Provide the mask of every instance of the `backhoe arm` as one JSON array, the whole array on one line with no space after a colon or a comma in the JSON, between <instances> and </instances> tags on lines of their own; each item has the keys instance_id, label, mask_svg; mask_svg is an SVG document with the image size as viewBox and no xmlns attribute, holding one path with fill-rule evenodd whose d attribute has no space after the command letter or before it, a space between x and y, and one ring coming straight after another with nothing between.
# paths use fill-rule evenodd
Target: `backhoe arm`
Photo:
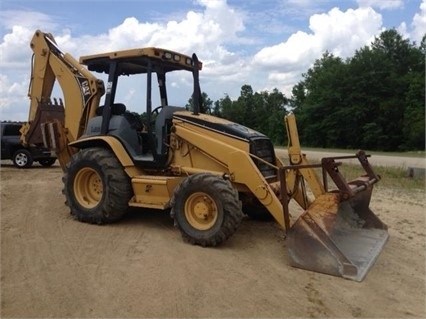
<instances>
[{"instance_id":1,"label":"backhoe arm","mask_svg":"<svg viewBox=\"0 0 426 319\"><path fill-rule=\"evenodd\" d=\"M33 52L31 78L28 95L30 99L30 108L28 121L21 130L22 136L21 138L24 144L38 144L42 142L57 154L59 161L63 169L73 153L68 144L82 135L89 119L94 116L101 97L105 93L103 81L98 79L69 54L65 54L58 48L52 35L36 30L30 45ZM56 79L60 85L64 99L64 105L56 100L52 103L51 96Z\"/></svg>"},{"instance_id":2,"label":"backhoe arm","mask_svg":"<svg viewBox=\"0 0 426 319\"><path fill-rule=\"evenodd\" d=\"M38 105L42 98L50 98L54 85L56 77L49 62L50 55L47 43L41 44L37 35L36 42L34 38L30 45L33 50L31 75L28 94L30 101L30 108L28 122L32 122L35 118L38 107ZM55 43L54 37L50 34L44 34L44 37L48 38Z\"/></svg>"}]
</instances>

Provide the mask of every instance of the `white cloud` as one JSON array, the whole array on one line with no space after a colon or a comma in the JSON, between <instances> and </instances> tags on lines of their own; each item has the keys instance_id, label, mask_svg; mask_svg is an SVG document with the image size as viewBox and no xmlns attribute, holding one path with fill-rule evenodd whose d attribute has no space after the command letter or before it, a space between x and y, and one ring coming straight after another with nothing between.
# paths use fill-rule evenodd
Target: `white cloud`
<instances>
[{"instance_id":1,"label":"white cloud","mask_svg":"<svg viewBox=\"0 0 426 319\"><path fill-rule=\"evenodd\" d=\"M225 0L209 1L198 1L204 8L202 12L189 11L181 20L162 23L141 22L135 17L125 18L122 23L101 34L75 36L70 29L60 29L53 23L47 23L50 28L42 29L42 31L52 31L59 48L77 58L82 55L139 47L154 46L164 47L190 55L194 52L205 62L202 77L209 80L210 76L214 76L216 80L212 87L203 88L206 92L220 88L219 82L226 91L225 78L236 77L242 64L238 62L238 57L226 48L227 43L234 43L239 41L238 33L244 30L243 15L227 5ZM24 110L29 104L26 93L17 91L14 85L17 74L17 68L22 68L19 74L24 74L29 78L31 51L29 44L35 30L42 21L50 21L49 16L36 12L32 12L33 19L29 19L29 23L21 23L17 20L11 20L3 23L9 30L0 44L1 56L0 66L8 71L3 74L1 86L13 89L6 94L3 89L1 100L1 108L3 112L14 103L19 103ZM190 86L188 79L184 78L173 79L178 87ZM134 95L130 94L125 97L129 99ZM32 16L28 11L24 14ZM21 101L25 99L25 104Z\"/></svg>"},{"instance_id":2,"label":"white cloud","mask_svg":"<svg viewBox=\"0 0 426 319\"><path fill-rule=\"evenodd\" d=\"M419 44L426 32L426 0L423 0L421 4L420 5L420 12L419 12L414 15L412 24L413 28L411 38Z\"/></svg>"},{"instance_id":3,"label":"white cloud","mask_svg":"<svg viewBox=\"0 0 426 319\"><path fill-rule=\"evenodd\" d=\"M0 45L1 58L0 63L0 68L19 68L29 66L29 59L31 55L29 46L30 42L29 40L33 33L28 28L21 26L12 26L12 32L5 35L1 44Z\"/></svg>"},{"instance_id":4,"label":"white cloud","mask_svg":"<svg viewBox=\"0 0 426 319\"><path fill-rule=\"evenodd\" d=\"M360 8L355 10L351 9L343 12L336 8L334 8L327 13L313 15L310 20L310 25L311 33L299 31L290 36L285 42L269 47L264 48L257 53L254 57L254 63L260 65L283 70L291 70L295 68L299 68L298 65L308 65L312 63L312 59L318 58L326 50L342 57L346 57L352 54L355 50L368 43L380 30L382 23L381 16L370 8Z\"/></svg>"},{"instance_id":5,"label":"white cloud","mask_svg":"<svg viewBox=\"0 0 426 319\"><path fill-rule=\"evenodd\" d=\"M136 15L122 17L122 22L101 33L77 35L72 29L62 29L50 16L37 12L14 12L13 16L0 11L0 23L6 30L0 44L0 66L2 70L0 78L0 107L3 117L10 114L12 120L25 120L29 103L26 93L29 78L31 51L29 44L35 29L39 28L53 33L60 48L77 58L82 55L137 47L156 46L163 47L190 55L195 51L204 64L200 76L203 91L207 92L212 100L216 100L228 93L232 99L238 97L242 84L250 84L256 91L277 88L290 97L293 87L312 64L326 50L343 58L351 56L355 50L367 44L383 30L382 16L372 8L385 9L401 8L403 1L397 0L358 0L359 8L344 11L334 8L324 13L311 15L309 21L309 31L301 31L301 26L289 35L283 35L283 26L288 22L284 16L287 12L283 9L270 20L261 11L254 13L242 8L231 7L225 0L195 0L201 9L197 6L183 14L176 15L164 22L158 19L154 22L143 21ZM413 18L412 22L401 23L399 30L419 41L426 28L426 0L422 0L419 11ZM258 23L268 29L280 24L279 33L274 33L274 39L280 34L282 39L257 50L257 53L250 53L254 46L271 41L268 37L272 31L265 30L260 34L254 34L247 28ZM305 15L326 2L314 0L282 0L285 4L302 7ZM190 78L186 77L170 78L169 83L172 90L191 87ZM129 86L128 94L123 97L130 102L138 92Z\"/></svg>"},{"instance_id":6,"label":"white cloud","mask_svg":"<svg viewBox=\"0 0 426 319\"><path fill-rule=\"evenodd\" d=\"M300 64L305 65L310 64L309 57L315 55L316 51L318 51L315 36L301 31L298 32L290 36L287 41L281 43L270 47L266 47L262 49L254 56L253 63L256 65L263 67L267 67L272 70L290 71L295 68L299 68Z\"/></svg>"},{"instance_id":7,"label":"white cloud","mask_svg":"<svg viewBox=\"0 0 426 319\"><path fill-rule=\"evenodd\" d=\"M19 82L12 82L5 74L0 74L0 116L1 120L25 120L28 116L28 109L22 106L28 101L27 96L28 83L28 79L23 80ZM19 113L18 117L14 116Z\"/></svg>"},{"instance_id":8,"label":"white cloud","mask_svg":"<svg viewBox=\"0 0 426 319\"><path fill-rule=\"evenodd\" d=\"M299 74L299 78L312 64L317 59L327 50L332 53L343 58L351 56L356 50L370 42L380 31L382 23L382 16L370 8L359 8L355 10L351 9L343 12L337 8L333 8L328 13L311 15L309 27L311 31L310 33L299 31L293 34L285 41L273 46L263 48L253 57L253 65L259 69L267 68L270 72L268 78L271 86L276 86L279 88L288 88L283 92L289 95L291 93L290 84L295 85L297 81L295 74Z\"/></svg>"},{"instance_id":9,"label":"white cloud","mask_svg":"<svg viewBox=\"0 0 426 319\"><path fill-rule=\"evenodd\" d=\"M402 0L357 0L358 5L361 7L369 7L381 9L393 9L400 8L404 6L404 1Z\"/></svg>"},{"instance_id":10,"label":"white cloud","mask_svg":"<svg viewBox=\"0 0 426 319\"><path fill-rule=\"evenodd\" d=\"M407 26L405 22L403 22L396 28L399 34L404 38L409 38L410 36L409 32L407 28Z\"/></svg>"},{"instance_id":11,"label":"white cloud","mask_svg":"<svg viewBox=\"0 0 426 319\"><path fill-rule=\"evenodd\" d=\"M379 32L382 25L382 16L370 8L349 9L343 13L338 8L334 8L326 14L321 14L313 15L310 20L310 28L318 39L322 47L322 51L326 49L333 53L342 57L346 57L353 54L355 50L366 44Z\"/></svg>"},{"instance_id":12,"label":"white cloud","mask_svg":"<svg viewBox=\"0 0 426 319\"><path fill-rule=\"evenodd\" d=\"M155 23L141 23L134 17L129 17L124 20L122 24L114 28L110 29L107 35L107 38L111 46L108 50L115 50L127 48L132 45L149 41L156 32L161 33L163 28L159 24Z\"/></svg>"}]
</instances>

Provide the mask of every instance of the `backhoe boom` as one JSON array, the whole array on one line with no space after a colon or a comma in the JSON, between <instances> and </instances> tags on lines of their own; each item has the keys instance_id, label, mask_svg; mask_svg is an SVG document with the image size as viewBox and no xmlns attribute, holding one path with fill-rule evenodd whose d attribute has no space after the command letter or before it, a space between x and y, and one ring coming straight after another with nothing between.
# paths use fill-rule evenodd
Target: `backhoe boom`
<instances>
[{"instance_id":1,"label":"backhoe boom","mask_svg":"<svg viewBox=\"0 0 426 319\"><path fill-rule=\"evenodd\" d=\"M56 152L61 166L65 167L74 151L68 147L68 143L72 142L82 135L89 119L95 115L95 111L104 92L103 81L99 80L69 54L64 53L58 48L52 35L37 30L32 39L30 46L33 51L30 82L28 95L30 99L30 107L28 121L21 130L23 144L39 144L44 141L45 145ZM58 81L64 97L64 103L52 103L51 96L56 80ZM66 111L66 117L64 113L64 107Z\"/></svg>"}]
</instances>

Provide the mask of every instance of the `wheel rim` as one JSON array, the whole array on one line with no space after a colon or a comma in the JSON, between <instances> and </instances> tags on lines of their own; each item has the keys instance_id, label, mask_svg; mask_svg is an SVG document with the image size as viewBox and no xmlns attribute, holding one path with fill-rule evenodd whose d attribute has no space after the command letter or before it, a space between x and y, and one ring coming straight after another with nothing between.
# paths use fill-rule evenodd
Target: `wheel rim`
<instances>
[{"instance_id":1,"label":"wheel rim","mask_svg":"<svg viewBox=\"0 0 426 319\"><path fill-rule=\"evenodd\" d=\"M199 230L205 230L209 229L216 223L218 216L218 208L214 200L210 196L205 193L201 192L196 192L189 196L185 203L185 215L187 220L191 226Z\"/></svg>"},{"instance_id":2,"label":"wheel rim","mask_svg":"<svg viewBox=\"0 0 426 319\"><path fill-rule=\"evenodd\" d=\"M91 168L86 167L82 169L76 174L74 182L74 191L75 197L78 203L85 208L89 209L95 207L101 201L103 193L103 186L101 178L97 171Z\"/></svg>"},{"instance_id":3,"label":"wheel rim","mask_svg":"<svg viewBox=\"0 0 426 319\"><path fill-rule=\"evenodd\" d=\"M15 161L18 166L24 166L26 165L28 161L28 157L23 153L19 153L15 158Z\"/></svg>"}]
</instances>

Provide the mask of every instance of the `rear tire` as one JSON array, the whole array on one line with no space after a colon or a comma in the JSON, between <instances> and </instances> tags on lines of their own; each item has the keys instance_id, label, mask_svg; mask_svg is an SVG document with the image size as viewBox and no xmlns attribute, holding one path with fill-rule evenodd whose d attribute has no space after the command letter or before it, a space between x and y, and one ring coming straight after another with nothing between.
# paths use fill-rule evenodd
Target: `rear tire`
<instances>
[{"instance_id":1,"label":"rear tire","mask_svg":"<svg viewBox=\"0 0 426 319\"><path fill-rule=\"evenodd\" d=\"M124 215L127 210L129 201L132 196L132 189L130 179L124 171L122 166L113 153L109 150L101 148L89 148L82 150L74 155L71 160L63 177L64 188L63 192L66 198L66 205L68 205L74 218L82 222L101 224L110 223L117 221Z\"/></svg>"},{"instance_id":2,"label":"rear tire","mask_svg":"<svg viewBox=\"0 0 426 319\"><path fill-rule=\"evenodd\" d=\"M234 233L240 224L243 217L237 191L232 187L231 183L218 176L207 173L203 173L190 176L181 183L176 190L172 203L172 208L171 215L175 222L175 226L180 229L183 238L190 243L203 246L216 246L222 243Z\"/></svg>"},{"instance_id":3,"label":"rear tire","mask_svg":"<svg viewBox=\"0 0 426 319\"><path fill-rule=\"evenodd\" d=\"M28 168L32 166L33 162L33 158L31 152L25 149L19 149L13 154L12 159L14 166L18 168Z\"/></svg>"}]
</instances>

